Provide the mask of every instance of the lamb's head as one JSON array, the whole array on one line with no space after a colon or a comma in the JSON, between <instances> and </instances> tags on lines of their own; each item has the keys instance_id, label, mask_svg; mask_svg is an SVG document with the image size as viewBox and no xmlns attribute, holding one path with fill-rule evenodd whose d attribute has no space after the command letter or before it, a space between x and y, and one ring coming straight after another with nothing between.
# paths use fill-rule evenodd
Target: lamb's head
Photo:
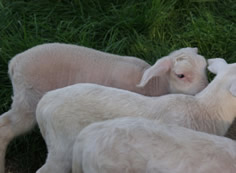
<instances>
[{"instance_id":1,"label":"lamb's head","mask_svg":"<svg viewBox=\"0 0 236 173\"><path fill-rule=\"evenodd\" d=\"M208 62L208 70L213 73L216 74L214 81L216 81L218 90L220 93L222 90L222 94L227 95L229 94L235 101L235 107L236 105L236 63L231 64L227 64L227 63L224 59L220 58L216 58L214 59L209 59ZM229 101L228 99L227 101Z\"/></svg>"},{"instance_id":2,"label":"lamb's head","mask_svg":"<svg viewBox=\"0 0 236 173\"><path fill-rule=\"evenodd\" d=\"M231 124L234 119L235 118L236 118L236 70L236 63L231 64L227 64L227 63L224 59L218 58L214 58L216 59L209 59L208 62L208 70L213 73L217 75L216 76L212 82L209 85L200 95L204 96L205 95L212 95L213 94L215 102L219 105L221 112L221 116L222 116Z\"/></svg>"},{"instance_id":3,"label":"lamb's head","mask_svg":"<svg viewBox=\"0 0 236 173\"><path fill-rule=\"evenodd\" d=\"M205 58L197 53L199 49L195 48L183 48L169 54L168 56L164 57L159 60L151 67L145 71L138 87L143 87L154 77L162 77L167 79L168 83L168 87L169 93L180 93L189 94L193 95L199 92L207 86L208 82L206 72L206 68L207 64Z\"/></svg>"}]
</instances>

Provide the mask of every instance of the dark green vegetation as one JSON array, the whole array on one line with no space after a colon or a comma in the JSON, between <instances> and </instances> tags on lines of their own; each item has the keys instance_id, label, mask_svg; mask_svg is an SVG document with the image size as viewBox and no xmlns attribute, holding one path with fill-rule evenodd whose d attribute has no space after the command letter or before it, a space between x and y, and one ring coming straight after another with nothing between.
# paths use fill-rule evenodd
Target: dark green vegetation
<instances>
[{"instance_id":1,"label":"dark green vegetation","mask_svg":"<svg viewBox=\"0 0 236 173\"><path fill-rule=\"evenodd\" d=\"M117 54L135 56L143 59L152 64L159 58L176 49L184 47L199 47L199 53L207 58L222 57L231 63L236 61L236 29L235 25L236 15L236 3L232 0L194 0L190 1L184 0L86 0L39 0L1 0L0 3L0 108L0 114L8 110L10 106L12 90L10 81L7 74L8 66L8 62L14 55L34 46L39 44L51 42L61 42L81 45ZM46 154L46 149L37 128L32 132L24 136L21 136L12 142L8 149L7 156L7 165L9 172L26 173L30 173L34 172L43 164Z\"/></svg>"}]
</instances>

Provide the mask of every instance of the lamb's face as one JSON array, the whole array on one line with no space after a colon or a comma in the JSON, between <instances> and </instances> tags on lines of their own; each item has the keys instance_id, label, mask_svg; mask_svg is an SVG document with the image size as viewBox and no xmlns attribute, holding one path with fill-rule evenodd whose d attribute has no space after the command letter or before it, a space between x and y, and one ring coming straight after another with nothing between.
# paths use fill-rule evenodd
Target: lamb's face
<instances>
[{"instance_id":1,"label":"lamb's face","mask_svg":"<svg viewBox=\"0 0 236 173\"><path fill-rule=\"evenodd\" d=\"M207 64L205 58L197 53L197 48L185 48L178 50L169 55L171 58L173 62L173 67L171 68L170 75L170 89L171 93L184 93L193 95L199 92L203 89L208 85L208 82L206 72L206 68Z\"/></svg>"},{"instance_id":2,"label":"lamb's face","mask_svg":"<svg viewBox=\"0 0 236 173\"><path fill-rule=\"evenodd\" d=\"M197 93L207 86L208 82L206 74L206 66L207 64L205 58L197 54L197 48L184 48L179 50L175 51L169 55L160 59L151 67L145 71L141 80L140 84L138 84L138 87L144 87L148 82L148 81L154 77L159 77L168 80L168 84L164 88L170 93L178 93L191 94L193 95Z\"/></svg>"}]
</instances>

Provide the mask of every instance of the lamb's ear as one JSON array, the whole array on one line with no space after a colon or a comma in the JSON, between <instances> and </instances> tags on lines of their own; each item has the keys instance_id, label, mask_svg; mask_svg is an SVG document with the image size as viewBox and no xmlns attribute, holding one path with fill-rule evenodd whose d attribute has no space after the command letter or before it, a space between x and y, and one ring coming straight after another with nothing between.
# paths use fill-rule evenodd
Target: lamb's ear
<instances>
[{"instance_id":1,"label":"lamb's ear","mask_svg":"<svg viewBox=\"0 0 236 173\"><path fill-rule=\"evenodd\" d=\"M224 69L227 64L227 63L224 59L220 58L216 58L212 59L208 59L208 70L213 73L216 74L222 70L223 69Z\"/></svg>"},{"instance_id":2,"label":"lamb's ear","mask_svg":"<svg viewBox=\"0 0 236 173\"><path fill-rule=\"evenodd\" d=\"M230 93L234 96L236 96L236 81L235 79L231 85L230 90L229 88Z\"/></svg>"},{"instance_id":3,"label":"lamb's ear","mask_svg":"<svg viewBox=\"0 0 236 173\"><path fill-rule=\"evenodd\" d=\"M165 74L170 70L171 66L172 63L170 59L166 58L161 58L163 59L158 60L154 65L147 69L145 71L143 74L142 78L139 84L135 86L139 87L143 87L154 77L156 77L161 76Z\"/></svg>"},{"instance_id":4,"label":"lamb's ear","mask_svg":"<svg viewBox=\"0 0 236 173\"><path fill-rule=\"evenodd\" d=\"M191 49L196 53L198 53L198 49L199 48L195 47Z\"/></svg>"}]
</instances>

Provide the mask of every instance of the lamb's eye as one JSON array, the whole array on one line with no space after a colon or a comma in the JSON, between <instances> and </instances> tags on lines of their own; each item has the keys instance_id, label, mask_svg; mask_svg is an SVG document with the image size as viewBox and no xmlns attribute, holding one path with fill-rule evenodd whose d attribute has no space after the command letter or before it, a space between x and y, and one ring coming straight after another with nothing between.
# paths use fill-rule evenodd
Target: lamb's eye
<instances>
[{"instance_id":1,"label":"lamb's eye","mask_svg":"<svg viewBox=\"0 0 236 173\"><path fill-rule=\"evenodd\" d=\"M177 77L180 78L184 78L185 77L184 74L177 74Z\"/></svg>"}]
</instances>

